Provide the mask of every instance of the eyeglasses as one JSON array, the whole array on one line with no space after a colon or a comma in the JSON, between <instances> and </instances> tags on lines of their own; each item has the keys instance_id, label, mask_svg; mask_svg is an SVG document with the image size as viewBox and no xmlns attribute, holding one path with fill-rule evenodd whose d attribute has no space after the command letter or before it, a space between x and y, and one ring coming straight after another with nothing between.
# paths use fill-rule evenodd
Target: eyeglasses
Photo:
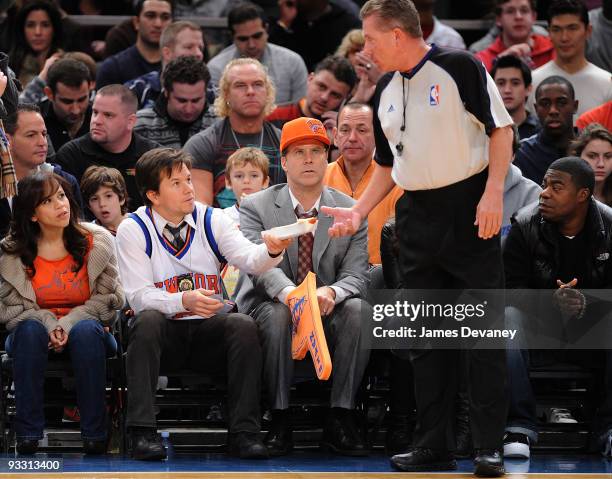
<instances>
[{"instance_id":1,"label":"eyeglasses","mask_svg":"<svg viewBox=\"0 0 612 479\"><path fill-rule=\"evenodd\" d=\"M245 43L249 41L250 39L257 40L261 39L265 33L265 31L260 31L251 35L240 36L236 36L235 38L238 42Z\"/></svg>"}]
</instances>

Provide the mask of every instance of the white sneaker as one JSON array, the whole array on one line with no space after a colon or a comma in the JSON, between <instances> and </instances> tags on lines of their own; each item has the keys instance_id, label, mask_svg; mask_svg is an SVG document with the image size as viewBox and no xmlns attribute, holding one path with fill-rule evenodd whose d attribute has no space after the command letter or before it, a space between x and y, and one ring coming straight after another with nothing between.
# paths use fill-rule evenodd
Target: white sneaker
<instances>
[{"instance_id":1,"label":"white sneaker","mask_svg":"<svg viewBox=\"0 0 612 479\"><path fill-rule=\"evenodd\" d=\"M530 459L530 441L527 435L520 433L511 433L509 432L505 434L504 439L503 454L505 458L509 458Z\"/></svg>"},{"instance_id":2,"label":"white sneaker","mask_svg":"<svg viewBox=\"0 0 612 479\"><path fill-rule=\"evenodd\" d=\"M558 408L549 408L547 411L547 418L549 423L568 424L572 424L577 423L577 420L573 417L571 413L568 409Z\"/></svg>"}]
</instances>

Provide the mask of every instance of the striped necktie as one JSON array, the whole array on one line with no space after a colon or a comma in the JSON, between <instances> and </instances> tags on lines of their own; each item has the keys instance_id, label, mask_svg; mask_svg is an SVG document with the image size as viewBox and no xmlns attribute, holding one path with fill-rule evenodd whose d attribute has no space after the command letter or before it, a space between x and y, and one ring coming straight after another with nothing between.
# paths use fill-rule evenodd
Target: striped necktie
<instances>
[{"instance_id":1,"label":"striped necktie","mask_svg":"<svg viewBox=\"0 0 612 479\"><path fill-rule=\"evenodd\" d=\"M181 234L182 231L186 224L183 220L176 228L167 223L165 229L170 233L170 237L166 237L171 243L176 250L180 250L184 246L185 242Z\"/></svg>"}]
</instances>

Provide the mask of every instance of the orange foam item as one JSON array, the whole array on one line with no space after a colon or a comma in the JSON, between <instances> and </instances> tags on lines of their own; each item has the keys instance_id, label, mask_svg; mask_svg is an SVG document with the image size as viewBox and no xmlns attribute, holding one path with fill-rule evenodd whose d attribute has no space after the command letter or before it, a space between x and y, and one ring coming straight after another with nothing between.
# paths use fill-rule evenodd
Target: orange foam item
<instances>
[{"instance_id":1,"label":"orange foam item","mask_svg":"<svg viewBox=\"0 0 612 479\"><path fill-rule=\"evenodd\" d=\"M332 363L325 336L316 294L316 277L314 273L309 272L303 282L288 295L287 301L292 317L292 358L299 360L304 359L306 352L310 351L317 376L320 380L326 380L330 377L332 370Z\"/></svg>"}]
</instances>

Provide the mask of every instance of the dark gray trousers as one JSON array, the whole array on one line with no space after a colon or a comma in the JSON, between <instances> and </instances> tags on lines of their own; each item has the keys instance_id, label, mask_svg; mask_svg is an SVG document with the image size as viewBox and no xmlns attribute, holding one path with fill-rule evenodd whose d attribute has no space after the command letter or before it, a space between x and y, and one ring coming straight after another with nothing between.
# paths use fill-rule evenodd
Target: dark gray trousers
<instances>
[{"instance_id":1,"label":"dark gray trousers","mask_svg":"<svg viewBox=\"0 0 612 479\"><path fill-rule=\"evenodd\" d=\"M361 317L362 311L371 318L371 306L360 298L350 298L335 306L332 316L322 318L327 343L332 359L332 389L330 401L331 407L354 408L356 395L371 352L362 344L364 339L361 333ZM293 375L294 362L291 356L291 316L287 306L277 302L268 301L259 305L252 313L259 330L263 356L264 382L270 409L287 409L289 405L289 396ZM306 360L311 361L307 355Z\"/></svg>"},{"instance_id":2,"label":"dark gray trousers","mask_svg":"<svg viewBox=\"0 0 612 479\"><path fill-rule=\"evenodd\" d=\"M252 318L241 313L219 314L209 319L195 320L170 320L158 311L142 311L133 321L130 327L127 354L127 377L129 392L127 426L156 427L156 420L154 410L155 395L158 376L185 368L215 376L227 377L229 423L228 428L230 433L245 432L260 432L260 406L261 350L257 334L257 328Z\"/></svg>"}]
</instances>

